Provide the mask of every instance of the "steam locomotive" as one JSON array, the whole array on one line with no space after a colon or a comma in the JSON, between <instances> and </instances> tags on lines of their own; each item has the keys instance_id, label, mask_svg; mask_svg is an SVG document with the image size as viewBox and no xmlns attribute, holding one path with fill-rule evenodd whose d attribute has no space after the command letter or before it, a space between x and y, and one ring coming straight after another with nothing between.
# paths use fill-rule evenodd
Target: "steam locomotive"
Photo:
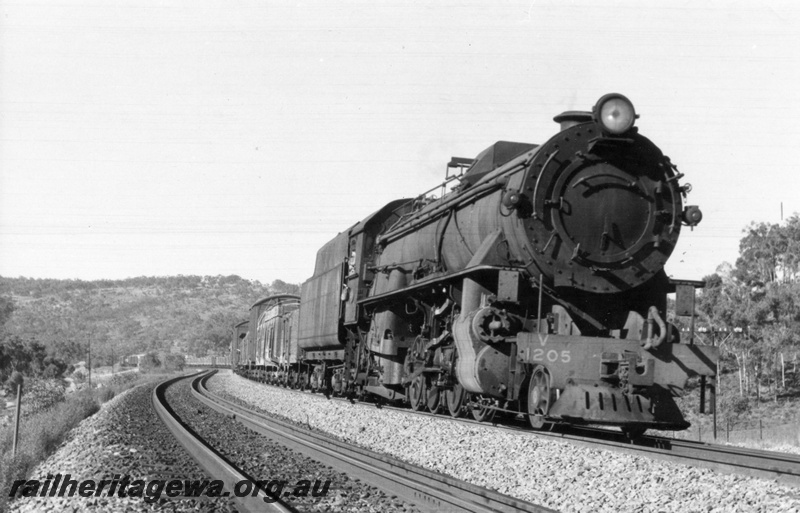
<instances>
[{"instance_id":1,"label":"steam locomotive","mask_svg":"<svg viewBox=\"0 0 800 513\"><path fill-rule=\"evenodd\" d=\"M235 367L258 379L374 400L405 403L415 410L444 411L456 417L470 411L477 420L489 420L498 410L526 416L533 428L545 428L557 423L615 425L634 436L649 428L678 430L689 427L674 399L682 394L689 377L714 378L718 356L716 348L681 341L679 331L666 320L667 294L676 293L676 314L694 317L694 292L703 282L674 281L663 270L684 226L695 227L703 217L698 207L682 205L692 186L679 184L683 176L654 143L638 133L634 105L621 94L607 94L589 111L567 111L554 118L561 130L543 145L499 141L472 159L452 158L445 183L415 198L392 201L336 236L318 251L314 273L302 286L301 296L270 296L252 306L249 320L235 326L230 357Z\"/></svg>"}]
</instances>

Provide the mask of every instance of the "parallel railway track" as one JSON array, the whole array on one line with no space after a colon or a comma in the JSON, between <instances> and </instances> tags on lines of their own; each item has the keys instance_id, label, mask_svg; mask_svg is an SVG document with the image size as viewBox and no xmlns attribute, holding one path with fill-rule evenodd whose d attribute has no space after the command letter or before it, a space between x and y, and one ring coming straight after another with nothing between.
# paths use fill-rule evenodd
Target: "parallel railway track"
<instances>
[{"instance_id":1,"label":"parallel railway track","mask_svg":"<svg viewBox=\"0 0 800 513\"><path fill-rule=\"evenodd\" d=\"M740 474L767 479L773 479L782 484L800 487L800 455L722 445L656 436L643 436L632 441L627 439L622 433L603 429L569 427L562 431L534 431L511 424L491 424L464 418L457 418L384 405L385 409L396 409L410 414L435 417L507 430L525 432L545 438L563 440L596 448L604 448L615 451L641 455L660 460L707 468L723 472ZM296 393L305 393L298 390L283 388ZM366 406L375 407L368 403L361 403Z\"/></svg>"},{"instance_id":2,"label":"parallel railway track","mask_svg":"<svg viewBox=\"0 0 800 513\"><path fill-rule=\"evenodd\" d=\"M192 386L195 397L209 407L234 418L249 428L272 438L298 451L382 489L389 491L425 511L512 512L550 512L554 510L539 506L406 463L395 458L338 441L327 436L253 411L214 395L204 385L210 374L194 380Z\"/></svg>"},{"instance_id":3,"label":"parallel railway track","mask_svg":"<svg viewBox=\"0 0 800 513\"><path fill-rule=\"evenodd\" d=\"M657 436L644 436L632 442L624 441L624 437L608 431L583 429L568 433L543 433L544 436L552 436L572 441L604 446L617 450L640 454L659 459L698 466L731 473L737 473L759 478L774 479L780 483L800 488L800 456L791 454L706 443L697 441L677 439Z\"/></svg>"},{"instance_id":4,"label":"parallel railway track","mask_svg":"<svg viewBox=\"0 0 800 513\"><path fill-rule=\"evenodd\" d=\"M215 478L223 481L226 489L233 490L236 483L246 480L256 481L232 464L201 438L188 426L175 416L174 412L166 400L166 389L171 385L183 379L189 379L189 377L181 376L163 382L154 389L152 397L153 405L158 415L164 423L177 439L207 473ZM287 508L267 496L263 490L259 490L255 496L249 494L244 497L234 498L245 512L289 513L293 510Z\"/></svg>"}]
</instances>

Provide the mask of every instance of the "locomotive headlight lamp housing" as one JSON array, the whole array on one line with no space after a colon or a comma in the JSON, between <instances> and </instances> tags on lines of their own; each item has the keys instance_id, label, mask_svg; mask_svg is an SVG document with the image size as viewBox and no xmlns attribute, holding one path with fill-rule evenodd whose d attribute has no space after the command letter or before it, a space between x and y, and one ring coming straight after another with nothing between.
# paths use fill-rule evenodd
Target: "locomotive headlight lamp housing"
<instances>
[{"instance_id":1,"label":"locomotive headlight lamp housing","mask_svg":"<svg viewBox=\"0 0 800 513\"><path fill-rule=\"evenodd\" d=\"M638 117L631 102L625 96L615 93L611 93L600 98L593 110L593 115L595 120L606 134L616 136L621 135L629 131L634 125L635 119Z\"/></svg>"}]
</instances>

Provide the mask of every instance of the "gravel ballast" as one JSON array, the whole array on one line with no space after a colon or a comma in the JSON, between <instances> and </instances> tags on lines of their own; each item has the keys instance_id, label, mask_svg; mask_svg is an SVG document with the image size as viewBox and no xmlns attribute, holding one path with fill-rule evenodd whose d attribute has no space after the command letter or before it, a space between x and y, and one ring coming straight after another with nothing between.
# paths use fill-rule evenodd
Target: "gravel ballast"
<instances>
[{"instance_id":1,"label":"gravel ballast","mask_svg":"<svg viewBox=\"0 0 800 513\"><path fill-rule=\"evenodd\" d=\"M140 480L144 481L177 479L204 480L210 479L178 442L160 420L152 406L151 395L156 383L150 383L127 391L104 404L100 411L82 422L68 434L67 439L53 455L35 469L31 478L44 482L49 474L70 475L71 479L79 482L87 480L112 480L114 475L129 476L131 481ZM105 490L97 496L79 497L77 491L73 497L20 497L9 504L10 511L27 512L58 511L80 512L137 511L236 511L236 506L232 499L223 497L173 498L162 497L150 503L143 497L119 497L118 493L108 498Z\"/></svg>"},{"instance_id":2,"label":"gravel ballast","mask_svg":"<svg viewBox=\"0 0 800 513\"><path fill-rule=\"evenodd\" d=\"M178 416L218 451L255 480L281 485L281 501L298 512L317 513L339 512L348 513L414 513L417 509L398 498L304 456L246 428L234 420L205 406L191 395L188 379L168 387L166 394L168 403ZM71 432L58 451L35 469L31 478L44 482L49 474L69 475L73 481L111 481L114 475L129 476L131 481L174 480L213 480L195 462L163 424L153 408L151 398L155 383L136 388L111 400L95 415L85 420ZM236 511L238 506L231 497L167 497L165 492L149 503L144 497L108 497L106 491L92 497L80 497L77 493L72 497L21 497L10 504L10 510L20 512L71 511ZM305 495L294 494L304 480L312 486ZM232 493L226 486L222 493Z\"/></svg>"},{"instance_id":3,"label":"gravel ballast","mask_svg":"<svg viewBox=\"0 0 800 513\"><path fill-rule=\"evenodd\" d=\"M235 420L207 407L195 399L190 392L189 379L168 388L166 394L168 402L180 418L222 455L255 480L285 484L279 493L284 504L297 511L312 513L336 512L341 513L397 513L418 511L412 506L399 499L286 447L243 426ZM302 481L311 481L320 492L317 497L312 493L302 496L297 496L291 492Z\"/></svg>"},{"instance_id":4,"label":"gravel ballast","mask_svg":"<svg viewBox=\"0 0 800 513\"><path fill-rule=\"evenodd\" d=\"M609 512L626 511L649 512L800 512L800 490L768 480L721 473L710 470L599 449L588 448L560 441L546 440L529 433L500 430L486 426L453 422L446 418L426 417L339 401L330 401L320 395L304 394L251 382L227 371L213 376L208 385L212 392L235 397L259 409L333 435L342 440L527 501L566 512Z\"/></svg>"}]
</instances>

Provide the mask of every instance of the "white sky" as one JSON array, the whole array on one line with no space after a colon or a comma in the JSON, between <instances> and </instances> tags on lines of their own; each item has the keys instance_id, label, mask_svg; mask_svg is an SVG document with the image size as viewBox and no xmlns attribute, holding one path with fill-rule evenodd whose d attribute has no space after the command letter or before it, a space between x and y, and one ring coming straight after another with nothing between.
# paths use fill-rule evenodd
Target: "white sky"
<instances>
[{"instance_id":1,"label":"white sky","mask_svg":"<svg viewBox=\"0 0 800 513\"><path fill-rule=\"evenodd\" d=\"M250 280L300 282L312 274L316 250L333 236L392 199L413 196L440 183L450 156L472 157L497 140L543 143L558 129L551 117L565 110L588 110L604 92L627 94L638 110L640 131L663 149L694 187L687 203L700 205L706 217L694 233L686 229L667 269L674 277L698 279L736 257L743 228L751 221L777 222L800 209L800 166L795 155L800 133L800 3L792 1L739 2L389 1L384 2L180 0L0 1L0 275L45 278L115 279L138 276L237 274Z\"/></svg>"}]
</instances>

